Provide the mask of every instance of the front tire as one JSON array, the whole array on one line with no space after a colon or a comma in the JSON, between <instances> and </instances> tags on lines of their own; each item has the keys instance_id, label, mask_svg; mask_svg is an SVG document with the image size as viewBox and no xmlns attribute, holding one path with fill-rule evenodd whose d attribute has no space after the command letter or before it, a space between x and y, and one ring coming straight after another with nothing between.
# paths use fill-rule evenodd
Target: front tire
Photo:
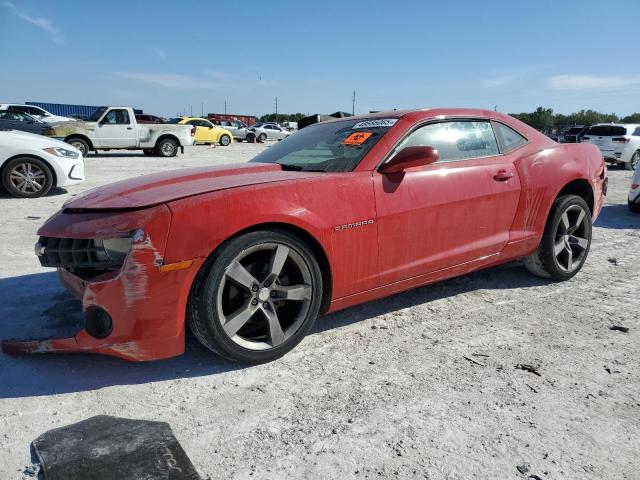
<instances>
[{"instance_id":1,"label":"front tire","mask_svg":"<svg viewBox=\"0 0 640 480\"><path fill-rule=\"evenodd\" d=\"M566 195L556 199L551 209L540 245L534 253L524 259L524 264L529 272L539 277L562 281L570 279L580 271L586 260L590 247L592 235L592 223L590 209L586 203L581 197L574 195Z\"/></svg>"},{"instance_id":2,"label":"front tire","mask_svg":"<svg viewBox=\"0 0 640 480\"><path fill-rule=\"evenodd\" d=\"M20 157L12 160L5 166L2 172L2 183L4 187L12 196L22 198L36 198L47 194L53 186L53 175L49 167L42 161L38 159L30 157Z\"/></svg>"},{"instance_id":3,"label":"front tire","mask_svg":"<svg viewBox=\"0 0 640 480\"><path fill-rule=\"evenodd\" d=\"M267 139L267 135L265 133L261 133L258 137L258 142L263 142Z\"/></svg>"},{"instance_id":4,"label":"front tire","mask_svg":"<svg viewBox=\"0 0 640 480\"><path fill-rule=\"evenodd\" d=\"M637 169L640 162L640 151L636 151L632 156L629 162L624 163L624 166L626 170L628 170L633 171Z\"/></svg>"},{"instance_id":5,"label":"front tire","mask_svg":"<svg viewBox=\"0 0 640 480\"><path fill-rule=\"evenodd\" d=\"M83 157L87 157L88 153L90 152L90 148L89 143L85 140L81 138L71 138L66 141L67 143L76 148L80 151Z\"/></svg>"},{"instance_id":6,"label":"front tire","mask_svg":"<svg viewBox=\"0 0 640 480\"><path fill-rule=\"evenodd\" d=\"M221 146L227 146L231 144L231 138L229 135L225 134L223 134L220 138L219 142Z\"/></svg>"},{"instance_id":7,"label":"front tire","mask_svg":"<svg viewBox=\"0 0 640 480\"><path fill-rule=\"evenodd\" d=\"M174 139L166 138L159 141L156 146L156 151L159 156L167 158L172 157L176 157L178 149L178 144Z\"/></svg>"},{"instance_id":8,"label":"front tire","mask_svg":"<svg viewBox=\"0 0 640 480\"><path fill-rule=\"evenodd\" d=\"M192 331L202 344L224 358L248 364L256 364L271 361L280 357L295 347L311 329L318 315L322 296L322 276L317 261L309 247L295 236L281 230L264 230L245 234L227 242L221 247L195 281L190 296L188 312L188 322Z\"/></svg>"}]
</instances>

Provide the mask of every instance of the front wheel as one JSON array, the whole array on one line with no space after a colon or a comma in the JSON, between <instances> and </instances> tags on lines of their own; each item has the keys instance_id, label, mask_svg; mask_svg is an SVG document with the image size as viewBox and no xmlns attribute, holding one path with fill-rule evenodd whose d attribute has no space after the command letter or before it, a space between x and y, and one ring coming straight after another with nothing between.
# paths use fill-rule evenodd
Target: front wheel
<instances>
[{"instance_id":1,"label":"front wheel","mask_svg":"<svg viewBox=\"0 0 640 480\"><path fill-rule=\"evenodd\" d=\"M258 141L260 142L264 142L267 138L267 135L265 133L261 133L258 137Z\"/></svg>"},{"instance_id":2,"label":"front wheel","mask_svg":"<svg viewBox=\"0 0 640 480\"><path fill-rule=\"evenodd\" d=\"M229 135L225 134L223 134L220 138L219 142L221 146L226 146L230 145L231 141L231 139Z\"/></svg>"},{"instance_id":3,"label":"front wheel","mask_svg":"<svg viewBox=\"0 0 640 480\"><path fill-rule=\"evenodd\" d=\"M632 156L629 162L626 162L624 165L626 170L630 170L632 171L637 169L640 162L640 152L635 152Z\"/></svg>"},{"instance_id":4,"label":"front wheel","mask_svg":"<svg viewBox=\"0 0 640 480\"><path fill-rule=\"evenodd\" d=\"M189 301L188 322L194 334L207 348L228 359L249 364L263 363L280 357L295 347L306 335L315 321L319 311L322 295L322 277L317 261L308 246L293 235L279 230L263 230L249 233L236 238L223 245L194 283Z\"/></svg>"},{"instance_id":5,"label":"front wheel","mask_svg":"<svg viewBox=\"0 0 640 480\"><path fill-rule=\"evenodd\" d=\"M83 157L87 156L90 150L90 147L87 141L81 138L72 138L67 140L67 143L74 147L80 151Z\"/></svg>"},{"instance_id":6,"label":"front wheel","mask_svg":"<svg viewBox=\"0 0 640 480\"><path fill-rule=\"evenodd\" d=\"M5 166L2 172L2 183L4 187L9 193L15 197L26 198L33 198L42 196L49 192L53 185L53 176L51 171L47 164L38 159L30 157L20 157L12 160Z\"/></svg>"},{"instance_id":7,"label":"front wheel","mask_svg":"<svg viewBox=\"0 0 640 480\"><path fill-rule=\"evenodd\" d=\"M537 250L524 260L525 267L534 275L559 281L568 280L578 273L583 266L589 252L592 235L592 225L590 209L586 203L581 197L574 195L566 195L555 200L550 213L541 242Z\"/></svg>"}]
</instances>

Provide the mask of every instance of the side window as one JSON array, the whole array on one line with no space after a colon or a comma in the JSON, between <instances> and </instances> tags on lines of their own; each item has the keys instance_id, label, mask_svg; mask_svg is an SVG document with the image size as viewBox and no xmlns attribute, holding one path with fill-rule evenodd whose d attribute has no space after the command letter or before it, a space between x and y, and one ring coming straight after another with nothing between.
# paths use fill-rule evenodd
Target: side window
<instances>
[{"instance_id":1,"label":"side window","mask_svg":"<svg viewBox=\"0 0 640 480\"><path fill-rule=\"evenodd\" d=\"M635 136L640 136L640 127L637 127L633 133L632 135Z\"/></svg>"},{"instance_id":2,"label":"side window","mask_svg":"<svg viewBox=\"0 0 640 480\"><path fill-rule=\"evenodd\" d=\"M403 141L397 150L410 146L431 146L437 149L440 157L439 161L451 161L490 156L499 154L497 142L489 121L447 121L425 125L413 132Z\"/></svg>"},{"instance_id":3,"label":"side window","mask_svg":"<svg viewBox=\"0 0 640 480\"><path fill-rule=\"evenodd\" d=\"M204 120L197 120L195 124L198 126L206 128L211 128L213 125L210 123Z\"/></svg>"},{"instance_id":4,"label":"side window","mask_svg":"<svg viewBox=\"0 0 640 480\"><path fill-rule=\"evenodd\" d=\"M25 111L25 113L32 115L46 116L47 114L42 110L38 108L34 107L28 107Z\"/></svg>"},{"instance_id":5,"label":"side window","mask_svg":"<svg viewBox=\"0 0 640 480\"><path fill-rule=\"evenodd\" d=\"M108 124L119 125L128 124L130 123L129 116L127 110L121 109L115 109L108 112L103 121L103 123Z\"/></svg>"},{"instance_id":6,"label":"side window","mask_svg":"<svg viewBox=\"0 0 640 480\"><path fill-rule=\"evenodd\" d=\"M28 110L28 107L20 105L13 105L15 106L10 106L9 109L11 111L20 112L24 112L25 114Z\"/></svg>"},{"instance_id":7,"label":"side window","mask_svg":"<svg viewBox=\"0 0 640 480\"><path fill-rule=\"evenodd\" d=\"M503 153L508 152L515 149L524 144L527 143L527 139L511 128L501 123L494 122L494 127L496 128L496 132L500 145L501 150Z\"/></svg>"}]
</instances>

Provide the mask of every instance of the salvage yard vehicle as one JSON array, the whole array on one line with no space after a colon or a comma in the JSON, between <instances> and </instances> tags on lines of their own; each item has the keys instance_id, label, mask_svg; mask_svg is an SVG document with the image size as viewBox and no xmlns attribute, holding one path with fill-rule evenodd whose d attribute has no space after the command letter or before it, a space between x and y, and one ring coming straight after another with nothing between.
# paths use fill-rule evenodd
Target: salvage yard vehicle
<instances>
[{"instance_id":1,"label":"salvage yard vehicle","mask_svg":"<svg viewBox=\"0 0 640 480\"><path fill-rule=\"evenodd\" d=\"M628 170L636 170L640 161L640 125L636 124L599 124L591 127L582 137L582 142L596 145L600 150L605 160L611 163L622 165Z\"/></svg>"},{"instance_id":2,"label":"salvage yard vehicle","mask_svg":"<svg viewBox=\"0 0 640 480\"><path fill-rule=\"evenodd\" d=\"M233 135L229 130L215 125L210 121L204 118L188 117L179 117L169 120L168 123L182 125L189 125L195 127L195 143L200 144L212 144L217 143L223 146L227 146L231 144L233 140Z\"/></svg>"},{"instance_id":3,"label":"salvage yard vehicle","mask_svg":"<svg viewBox=\"0 0 640 480\"><path fill-rule=\"evenodd\" d=\"M143 150L145 154L166 157L172 157L176 155L179 149L184 151L184 146L193 145L195 128L189 126L162 124L139 124L136 120L133 109L129 107L108 107L104 106L98 108L87 122L78 121L63 123L52 124L51 136L64 141L77 148L85 156L91 151L119 149L136 150Z\"/></svg>"},{"instance_id":4,"label":"salvage yard vehicle","mask_svg":"<svg viewBox=\"0 0 640 480\"><path fill-rule=\"evenodd\" d=\"M43 135L50 133L50 125L34 118L27 114L5 110L0 110L0 130L18 130Z\"/></svg>"},{"instance_id":5,"label":"salvage yard vehicle","mask_svg":"<svg viewBox=\"0 0 640 480\"><path fill-rule=\"evenodd\" d=\"M0 131L0 177L2 181L2 186L14 197L31 198L43 196L53 187L61 187L77 184L84 181L84 162L80 151L65 143L40 135L13 130L14 131Z\"/></svg>"},{"instance_id":6,"label":"salvage yard vehicle","mask_svg":"<svg viewBox=\"0 0 640 480\"><path fill-rule=\"evenodd\" d=\"M186 323L205 346L224 357L249 364L270 361L290 351L308 333L319 315L520 258L532 274L558 281L570 279L580 271L589 253L593 223L601 210L607 183L607 168L596 146L585 144L558 144L516 119L493 111L470 109L425 109L385 112L318 123L269 148L246 164L180 170L127 179L72 198L40 228L36 251L42 266L58 268L61 282L83 302L84 325L74 337L34 341L3 341L3 349L10 353L57 352L95 352L137 361L166 358L184 353Z\"/></svg>"},{"instance_id":7,"label":"salvage yard vehicle","mask_svg":"<svg viewBox=\"0 0 640 480\"><path fill-rule=\"evenodd\" d=\"M630 211L636 213L640 213L640 168L636 168L632 181L628 197L628 206Z\"/></svg>"},{"instance_id":8,"label":"salvage yard vehicle","mask_svg":"<svg viewBox=\"0 0 640 480\"><path fill-rule=\"evenodd\" d=\"M247 125L242 122L238 120L213 120L214 124L229 131L233 136L234 140L239 142L243 141L252 142L255 136L255 133L251 131Z\"/></svg>"},{"instance_id":9,"label":"salvage yard vehicle","mask_svg":"<svg viewBox=\"0 0 640 480\"><path fill-rule=\"evenodd\" d=\"M264 124L257 124L251 127L250 130L255 133L256 137L258 141L262 142L266 140L281 140L291 135L291 132L274 123L266 123Z\"/></svg>"},{"instance_id":10,"label":"salvage yard vehicle","mask_svg":"<svg viewBox=\"0 0 640 480\"><path fill-rule=\"evenodd\" d=\"M15 112L24 113L28 114L46 123L63 122L75 121L74 118L55 115L42 108L36 106L20 104L0 104L0 110L7 110Z\"/></svg>"}]
</instances>

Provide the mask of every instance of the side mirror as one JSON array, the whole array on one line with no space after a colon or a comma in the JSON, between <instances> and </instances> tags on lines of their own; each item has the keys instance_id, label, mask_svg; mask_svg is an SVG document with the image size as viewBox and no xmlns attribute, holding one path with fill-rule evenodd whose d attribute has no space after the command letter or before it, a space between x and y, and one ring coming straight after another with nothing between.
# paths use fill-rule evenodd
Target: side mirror
<instances>
[{"instance_id":1,"label":"side mirror","mask_svg":"<svg viewBox=\"0 0 640 480\"><path fill-rule=\"evenodd\" d=\"M403 149L399 152L380 168L380 172L384 174L399 173L404 171L409 168L428 165L436 162L439 158L437 150L430 146L411 146Z\"/></svg>"}]
</instances>

